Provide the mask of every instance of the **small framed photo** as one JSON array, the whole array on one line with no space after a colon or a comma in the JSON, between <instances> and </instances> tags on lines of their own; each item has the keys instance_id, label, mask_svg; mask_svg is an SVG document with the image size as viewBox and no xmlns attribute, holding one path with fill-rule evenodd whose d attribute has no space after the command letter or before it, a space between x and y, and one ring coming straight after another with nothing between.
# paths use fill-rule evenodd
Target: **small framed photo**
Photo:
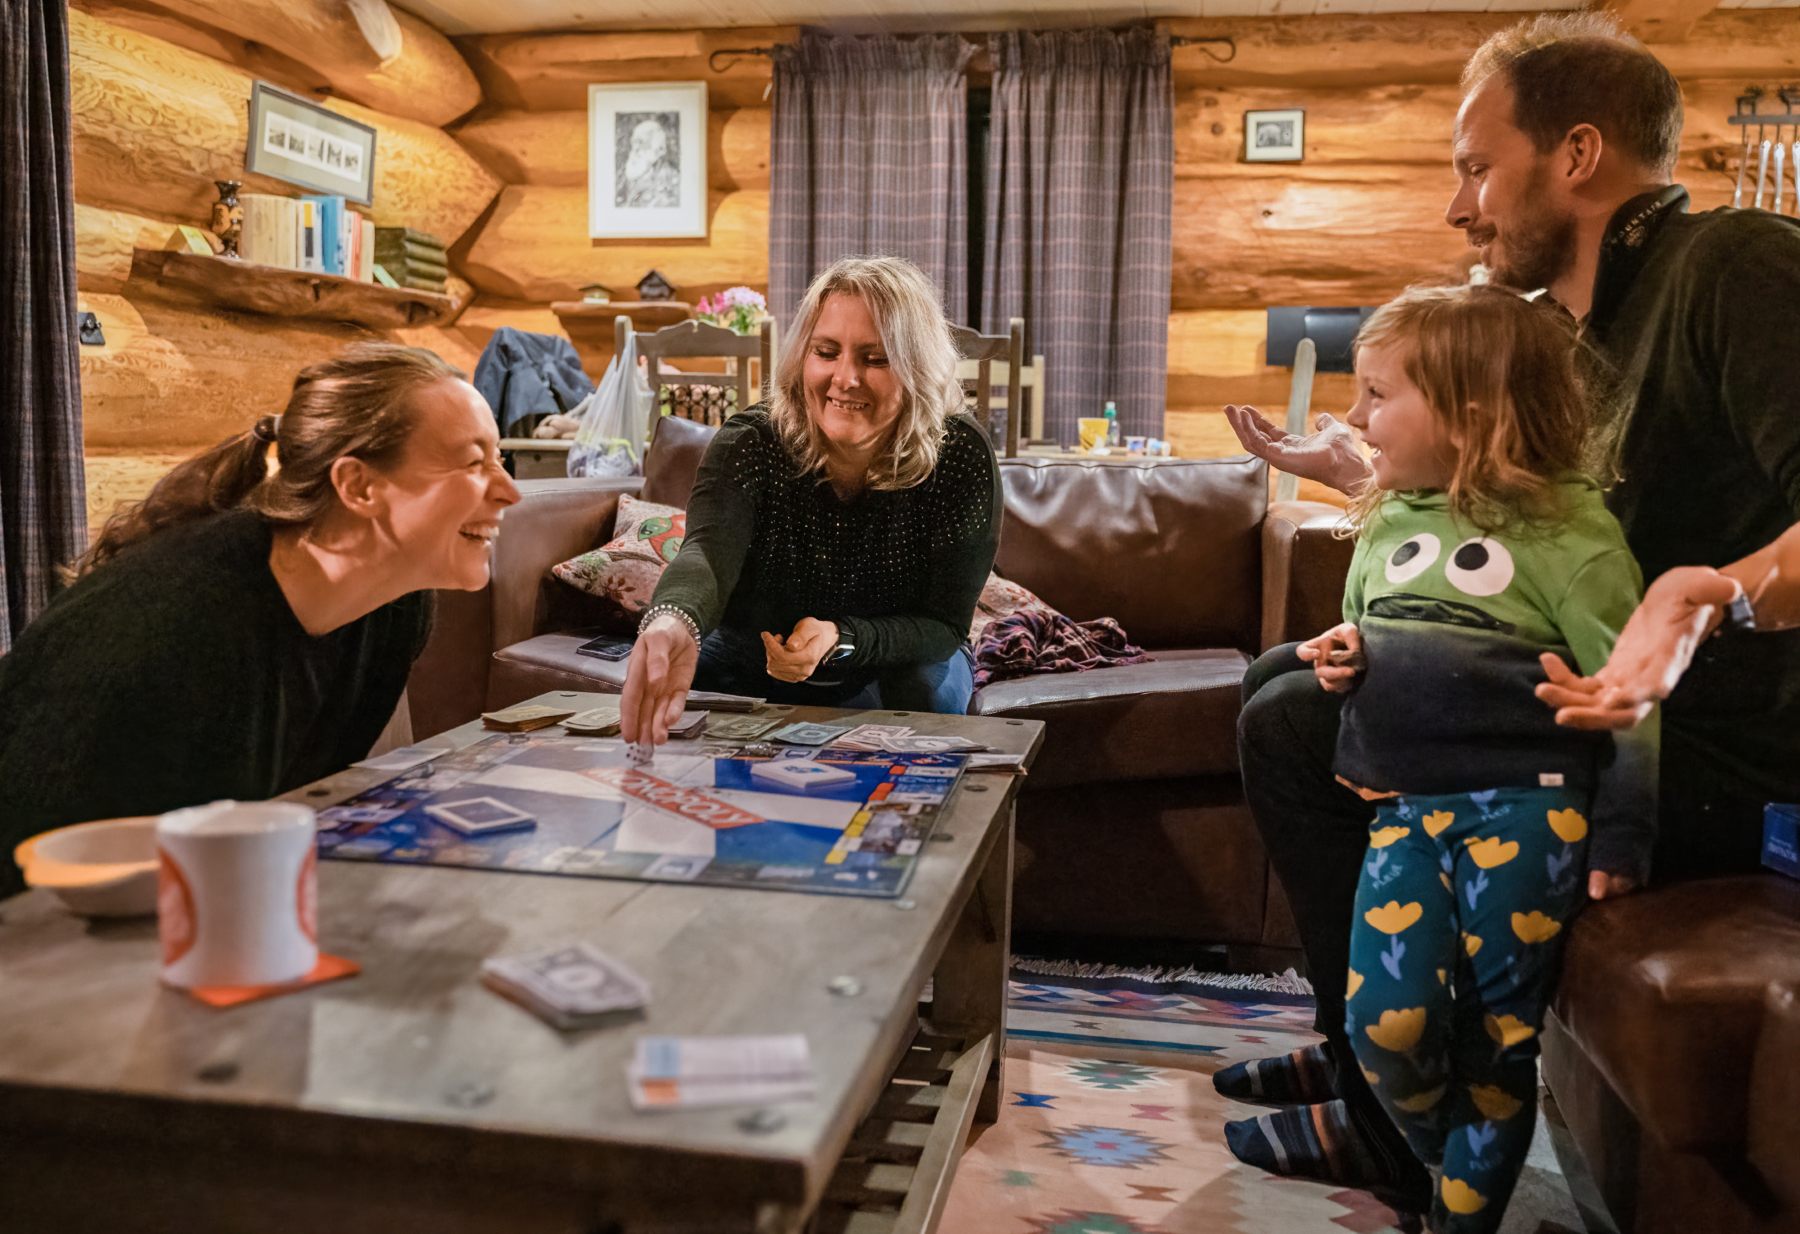
<instances>
[{"instance_id":1,"label":"small framed photo","mask_svg":"<svg viewBox=\"0 0 1800 1234\"><path fill-rule=\"evenodd\" d=\"M1254 110L1245 112L1245 161L1301 161L1304 157L1304 109L1284 109L1280 110Z\"/></svg>"},{"instance_id":2,"label":"small framed photo","mask_svg":"<svg viewBox=\"0 0 1800 1234\"><path fill-rule=\"evenodd\" d=\"M707 91L705 82L596 84L589 87L589 231L592 239L705 237L707 233Z\"/></svg>"},{"instance_id":3,"label":"small framed photo","mask_svg":"<svg viewBox=\"0 0 1800 1234\"><path fill-rule=\"evenodd\" d=\"M246 152L246 171L275 178L321 194L340 195L353 202L368 206L372 201L376 130L258 80L253 87L249 113L249 134Z\"/></svg>"}]
</instances>

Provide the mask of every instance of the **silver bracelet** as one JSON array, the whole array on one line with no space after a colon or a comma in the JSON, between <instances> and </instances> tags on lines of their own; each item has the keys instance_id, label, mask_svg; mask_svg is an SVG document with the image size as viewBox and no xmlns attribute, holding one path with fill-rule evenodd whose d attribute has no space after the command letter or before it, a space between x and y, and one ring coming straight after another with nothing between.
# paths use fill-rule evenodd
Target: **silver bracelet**
<instances>
[{"instance_id":1,"label":"silver bracelet","mask_svg":"<svg viewBox=\"0 0 1800 1234\"><path fill-rule=\"evenodd\" d=\"M702 642L701 634L696 620L684 610L673 604L656 604L645 610L640 620L638 631L640 636L656 618L665 615L670 615L678 618L693 638L697 647Z\"/></svg>"}]
</instances>

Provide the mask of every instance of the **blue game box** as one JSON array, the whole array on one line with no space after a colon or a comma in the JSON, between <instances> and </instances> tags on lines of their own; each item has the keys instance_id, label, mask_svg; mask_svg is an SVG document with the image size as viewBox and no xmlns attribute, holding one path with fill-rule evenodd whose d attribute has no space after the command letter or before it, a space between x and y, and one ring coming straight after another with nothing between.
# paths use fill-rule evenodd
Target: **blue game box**
<instances>
[{"instance_id":1,"label":"blue game box","mask_svg":"<svg viewBox=\"0 0 1800 1234\"><path fill-rule=\"evenodd\" d=\"M1768 868L1792 878L1800 879L1800 805L1775 803L1766 805L1762 863Z\"/></svg>"}]
</instances>

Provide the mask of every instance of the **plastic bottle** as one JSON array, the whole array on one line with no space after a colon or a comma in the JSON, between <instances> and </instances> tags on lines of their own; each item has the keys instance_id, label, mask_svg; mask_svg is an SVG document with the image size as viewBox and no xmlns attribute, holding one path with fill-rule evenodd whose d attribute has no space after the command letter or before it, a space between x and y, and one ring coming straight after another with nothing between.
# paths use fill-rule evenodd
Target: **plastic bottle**
<instances>
[{"instance_id":1,"label":"plastic bottle","mask_svg":"<svg viewBox=\"0 0 1800 1234\"><path fill-rule=\"evenodd\" d=\"M1114 400L1107 400L1103 412L1104 418L1108 421L1106 442L1109 448L1116 448L1122 444L1121 431L1117 416L1116 406Z\"/></svg>"}]
</instances>

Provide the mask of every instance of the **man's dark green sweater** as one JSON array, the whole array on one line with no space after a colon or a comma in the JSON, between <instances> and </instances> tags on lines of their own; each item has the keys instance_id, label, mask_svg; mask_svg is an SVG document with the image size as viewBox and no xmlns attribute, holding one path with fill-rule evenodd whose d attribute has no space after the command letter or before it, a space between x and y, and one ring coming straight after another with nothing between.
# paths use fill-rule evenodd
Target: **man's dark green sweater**
<instances>
[{"instance_id":1,"label":"man's dark green sweater","mask_svg":"<svg viewBox=\"0 0 1800 1234\"><path fill-rule=\"evenodd\" d=\"M1789 336L1800 315L1800 222L1756 210L1721 209L1690 215L1685 190L1675 186L1626 203L1609 226L1584 337L1604 363L1620 400L1619 479L1607 499L1648 582L1675 565L1723 566L1762 548L1800 519L1800 350ZM1800 632L1717 638L1706 643L1663 711L1663 835L1679 845L1677 874L1755 866L1762 802L1800 800L1800 636Z\"/></svg>"}]
</instances>

